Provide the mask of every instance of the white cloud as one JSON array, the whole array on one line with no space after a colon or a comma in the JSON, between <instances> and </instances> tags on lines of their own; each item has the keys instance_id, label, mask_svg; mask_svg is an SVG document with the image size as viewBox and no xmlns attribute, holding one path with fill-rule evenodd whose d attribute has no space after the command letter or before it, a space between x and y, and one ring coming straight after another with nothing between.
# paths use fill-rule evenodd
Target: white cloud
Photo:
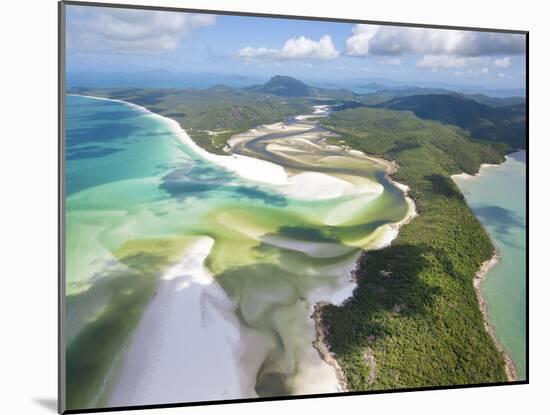
<instances>
[{"instance_id":1,"label":"white cloud","mask_svg":"<svg viewBox=\"0 0 550 415\"><path fill-rule=\"evenodd\" d=\"M379 55L386 56L395 56L414 53L432 55L450 55L464 57L475 57L502 54L520 54L525 52L525 35L513 34L438 29L369 25L356 25L352 30L352 36L347 39L346 43L348 55L355 56Z\"/></svg>"},{"instance_id":2,"label":"white cloud","mask_svg":"<svg viewBox=\"0 0 550 415\"><path fill-rule=\"evenodd\" d=\"M417 62L417 67L431 69L461 68L474 65L485 65L488 63L489 59L485 57L460 57L452 55L425 55L422 59Z\"/></svg>"},{"instance_id":3,"label":"white cloud","mask_svg":"<svg viewBox=\"0 0 550 415\"><path fill-rule=\"evenodd\" d=\"M216 19L214 15L142 10L109 9L105 8L90 8L85 11L69 15L69 41L71 47L79 50L96 51L108 51L128 53L157 54L177 49L182 36L190 34L194 29L215 24Z\"/></svg>"},{"instance_id":4,"label":"white cloud","mask_svg":"<svg viewBox=\"0 0 550 415\"><path fill-rule=\"evenodd\" d=\"M281 50L281 57L284 59L303 59L310 58L327 60L336 58L339 56L339 52L335 48L330 35L325 35L317 42L303 36L296 38L287 39Z\"/></svg>"},{"instance_id":5,"label":"white cloud","mask_svg":"<svg viewBox=\"0 0 550 415\"><path fill-rule=\"evenodd\" d=\"M274 59L279 55L279 50L262 47L258 48L246 47L239 50L237 54L238 58L245 61L264 60Z\"/></svg>"},{"instance_id":6,"label":"white cloud","mask_svg":"<svg viewBox=\"0 0 550 415\"><path fill-rule=\"evenodd\" d=\"M280 49L269 48L263 47L255 48L248 46L241 49L237 52L238 59L248 62L267 60L301 60L308 59L329 60L337 58L339 54L332 41L331 36L325 34L318 42L302 36L293 38L287 40Z\"/></svg>"},{"instance_id":7,"label":"white cloud","mask_svg":"<svg viewBox=\"0 0 550 415\"><path fill-rule=\"evenodd\" d=\"M346 42L347 54L353 56L366 56L368 53L371 39L375 36L381 26L373 25L366 25L360 24L354 26L352 30L352 36L347 39Z\"/></svg>"},{"instance_id":8,"label":"white cloud","mask_svg":"<svg viewBox=\"0 0 550 415\"><path fill-rule=\"evenodd\" d=\"M511 65L511 61L510 57L504 57L500 59L496 59L493 61L493 65L500 68L506 68L510 66Z\"/></svg>"}]
</instances>

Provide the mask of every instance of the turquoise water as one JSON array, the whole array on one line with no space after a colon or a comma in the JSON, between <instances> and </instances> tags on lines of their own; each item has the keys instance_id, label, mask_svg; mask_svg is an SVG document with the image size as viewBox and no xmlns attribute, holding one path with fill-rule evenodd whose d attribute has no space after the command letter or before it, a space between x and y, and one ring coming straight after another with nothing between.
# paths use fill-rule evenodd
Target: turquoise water
<instances>
[{"instance_id":1,"label":"turquoise water","mask_svg":"<svg viewBox=\"0 0 550 415\"><path fill-rule=\"evenodd\" d=\"M487 302L489 314L498 338L510 355L518 371L520 379L524 379L526 371L526 172L525 151L520 151L507 156L506 162L498 166L483 167L479 176L455 176L454 180L463 192L469 205L487 230L500 256L500 260L489 272L482 286L482 292Z\"/></svg>"},{"instance_id":2,"label":"turquoise water","mask_svg":"<svg viewBox=\"0 0 550 415\"><path fill-rule=\"evenodd\" d=\"M66 96L66 315L64 329L67 365L67 408L78 409L106 405L131 335L156 291L159 279L169 267L180 262L191 245L201 238L210 238L214 244L204 264L234 306L235 318L261 341L254 349L265 356L249 380L259 396L293 394L305 350L310 350L313 338L308 337L312 326L310 296L318 290L337 291L344 283L349 285L349 268L362 248L367 248L384 234L385 226L402 220L409 210L403 194L385 178L385 167L379 163L345 154L319 153L317 162L323 165L323 172L348 178L351 183L363 183L367 180L377 181L384 189L371 200L362 195L347 194L327 200L294 199L268 186L244 179L207 159L190 145L181 142L165 119L124 103L77 96ZM247 356L242 356L243 367L247 364ZM308 168L307 159L299 165ZM236 399L250 396L229 396Z\"/></svg>"}]
</instances>

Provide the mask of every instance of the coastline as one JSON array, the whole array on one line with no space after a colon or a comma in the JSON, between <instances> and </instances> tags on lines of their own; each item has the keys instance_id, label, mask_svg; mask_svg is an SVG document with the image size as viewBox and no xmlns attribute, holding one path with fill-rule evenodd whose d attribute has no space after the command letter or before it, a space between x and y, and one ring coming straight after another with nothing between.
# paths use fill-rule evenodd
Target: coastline
<instances>
[{"instance_id":1,"label":"coastline","mask_svg":"<svg viewBox=\"0 0 550 415\"><path fill-rule=\"evenodd\" d=\"M486 279L490 270L500 261L500 256L494 242L491 237L490 239L494 249L492 257L481 264L479 269L474 276L473 281L473 285L475 290L483 320L485 329L490 336L496 348L504 359L506 376L509 382L519 381L519 373L509 353L499 339L498 339L495 328L490 318L488 304L481 290L482 286ZM504 162L500 164L481 164L478 172L472 175L465 173L456 174L451 176L452 181L456 178L467 180L481 176L484 169L500 166L510 158L506 153ZM482 225L486 232L485 226Z\"/></svg>"},{"instance_id":2,"label":"coastline","mask_svg":"<svg viewBox=\"0 0 550 415\"><path fill-rule=\"evenodd\" d=\"M69 94L99 100L119 102L166 122L178 140L188 146L200 156L229 169L245 179L258 181L256 174L252 174L259 168L267 174L263 176L261 181L268 184L281 184L289 179L282 166L273 163L238 154L214 155L205 150L196 143L181 126L177 121L153 112L144 107L122 100L76 94ZM334 356L330 351L326 337L328 331L321 321L322 306L329 303L325 300L318 300L312 299L313 313L311 317L313 321L315 336L312 346L317 350L322 361L334 370L339 387L339 391L348 391L344 373ZM394 239L398 236L399 228L403 225L410 222L417 214L414 202L407 194L409 189L406 185L393 181L390 176L398 169L397 163L381 158L360 153L386 167L386 179L402 191L408 205L408 210L403 219L398 222L386 225L381 236L377 238L376 243L371 250L380 249L391 244ZM353 268L349 273L351 281L351 296L356 286L355 271L357 267L357 263L366 251L361 251L356 259ZM112 402L117 403L126 393L117 392L115 398L111 397ZM152 310L150 303L145 309L144 313L158 314L158 310ZM149 370L147 377L152 376L156 370L152 366ZM143 337L143 330L135 332L132 337L139 335ZM141 384L137 389L148 389L147 385ZM348 152L357 153L357 150L343 149ZM135 367L130 369L128 373L134 373ZM133 343L132 339L127 347L131 348ZM164 293L165 289L159 289L159 294ZM157 298L155 303L160 303ZM351 297L346 297L344 301Z\"/></svg>"},{"instance_id":3,"label":"coastline","mask_svg":"<svg viewBox=\"0 0 550 415\"><path fill-rule=\"evenodd\" d=\"M351 279L356 287L357 283L356 271L361 260L369 251L382 249L390 245L397 237L401 227L411 222L418 214L414 200L408 195L409 187L405 184L394 181L390 176L397 171L398 167L397 162L366 155L370 158L379 161L387 167L386 179L402 191L409 207L408 212L402 220L388 226L389 228L379 240L378 245L369 250L362 250L356 259L354 268L351 272ZM333 368L336 374L341 389L340 392L346 392L350 391L346 378L345 373L339 364L335 356L331 351L327 338L329 329L323 321L322 316L323 308L331 303L322 299L314 304L314 311L311 317L314 321L316 337L313 343L313 347L317 350L322 360ZM353 297L353 290L351 296L344 300L344 302Z\"/></svg>"},{"instance_id":4,"label":"coastline","mask_svg":"<svg viewBox=\"0 0 550 415\"><path fill-rule=\"evenodd\" d=\"M364 155L367 158L385 167L386 171L386 179L393 185L403 192L406 201L408 205L408 210L404 218L398 222L387 225L381 237L378 238L377 243L371 250L380 249L390 245L394 239L398 236L399 228L408 223L418 215L415 204L412 198L408 196L409 186L395 181L390 177L399 169L397 163L384 158L366 154L357 150L343 148L346 152ZM313 313L310 317L313 321L315 337L312 343L313 348L317 350L322 361L334 370L338 384L338 392L345 392L349 390L343 370L330 350L326 337L329 329L323 324L321 315L323 306L331 303L323 299L313 301ZM244 159L267 165L278 167L286 177L283 167L270 162L238 154L218 155L213 155L198 145L180 125L175 120L153 113L145 108L140 107L147 111L170 122L178 138L186 145L190 145L206 158L234 171L245 178L255 180L255 175L251 177L233 166L233 163L227 164L219 161L226 159L241 163ZM346 301L353 296L353 291L357 285L355 274L358 262L367 251L361 251L357 257L353 268L350 272L350 281L352 285L350 296L345 298L342 302ZM315 116L319 109L314 107L314 113L310 116ZM281 123L276 123L266 126L262 125L261 127L267 127ZM268 179L267 183L274 183ZM251 129L255 130L259 127Z\"/></svg>"},{"instance_id":5,"label":"coastline","mask_svg":"<svg viewBox=\"0 0 550 415\"><path fill-rule=\"evenodd\" d=\"M240 154L229 153L225 155L213 154L199 146L182 126L175 120L151 111L144 107L127 101L81 94L66 94L68 95L84 97L99 100L117 102L138 110L143 113L164 121L178 140L202 158L225 168L243 179L269 186L275 190L289 197L300 200L325 200L347 194L350 187L348 183L328 174L308 172L290 176L281 165L268 161ZM381 193L380 186L374 185L370 188L358 189L358 193ZM258 126L244 133L236 134L241 135L263 128L271 128L284 122L280 122L272 124ZM368 157L382 165L387 166L387 161L383 159ZM257 175L258 170L262 172L261 176Z\"/></svg>"},{"instance_id":6,"label":"coastline","mask_svg":"<svg viewBox=\"0 0 550 415\"><path fill-rule=\"evenodd\" d=\"M488 305L481 291L481 287L489 272L499 261L500 257L495 249L491 258L483 263L473 279L473 284L483 318L485 330L489 333L497 349L503 357L505 364L505 368L507 379L511 382L519 380L518 372L509 354L499 340L498 340L495 329L490 319L488 309Z\"/></svg>"},{"instance_id":7,"label":"coastline","mask_svg":"<svg viewBox=\"0 0 550 415\"><path fill-rule=\"evenodd\" d=\"M327 339L328 331L328 327L325 326L322 321L322 311L323 307L331 303L322 300L317 302L314 306L314 312L310 317L314 320L315 334L316 334L315 339L312 343L313 347L317 350L321 359L335 370L339 388L338 392L348 392L349 390L347 383L345 374L334 355L330 350Z\"/></svg>"},{"instance_id":8,"label":"coastline","mask_svg":"<svg viewBox=\"0 0 550 415\"><path fill-rule=\"evenodd\" d=\"M377 163L385 168L385 178L402 192L408 207L406 215L399 221L385 226L381 236L377 238L374 246L367 251L362 250L355 260L354 265L349 274L352 287L350 294L336 305L340 305L351 298L357 285L356 275L357 265L363 256L369 251L381 249L389 245L397 238L400 227L408 223L418 215L415 204L412 198L408 195L409 187L405 184L394 181L391 177L399 168L398 164L393 160L388 160L382 157L366 154L361 151L330 144L330 146L338 147L350 154L361 155L370 160ZM334 304L325 298L313 302L313 312L310 317L314 321L315 338L312 343L313 348L317 350L321 359L329 366L333 368L339 385L339 392L345 392L349 390L344 372L334 355L330 350L329 344L327 340L328 328L323 324L322 317L322 313L323 307L329 304ZM325 109L315 105L313 114L294 117L297 119L307 119L304 117L314 117ZM247 132L239 134L244 136ZM261 127L269 127L276 124Z\"/></svg>"},{"instance_id":9,"label":"coastline","mask_svg":"<svg viewBox=\"0 0 550 415\"><path fill-rule=\"evenodd\" d=\"M402 192L408 205L408 211L402 220L388 225L371 250L381 249L389 245L397 238L400 227L408 223L418 215L414 201L408 194L410 188L406 185L395 181L390 177L400 168L395 161L366 154L357 150L343 148L346 152L364 155L367 158L385 167L387 180ZM330 350L326 337L329 329L323 324L321 315L323 306L331 303L323 299L313 302L313 313L310 317L314 324L315 338L311 345L317 350L321 359L334 370L340 391L344 392L349 390L343 370ZM213 155L199 146L179 124L174 120L152 112L145 108L139 107L149 113L168 121L172 126L177 137L185 144L190 145L204 157L234 171L242 177L254 180L256 176L251 177L235 167L232 162L228 165L219 161L228 160L239 162L248 160L268 166L276 166L286 175L283 167L270 162L236 154L220 155ZM353 286L350 296L341 301L346 302L353 295L353 291L357 285L355 276L358 262L369 251L361 251L355 260L355 264L350 273L350 280ZM273 183L273 177L264 182ZM316 108L311 116L314 116L318 109ZM128 104L140 107L135 104ZM281 178L274 180L277 182Z\"/></svg>"},{"instance_id":10,"label":"coastline","mask_svg":"<svg viewBox=\"0 0 550 415\"><path fill-rule=\"evenodd\" d=\"M494 167L498 167L500 166L508 160L509 156L508 154L512 154L516 151L513 151L503 156L505 159L502 163L498 164L482 163L479 168L477 172L474 174L469 174L464 172L452 175L450 176L454 181L454 178L469 179L476 177L478 177L482 175L482 170L485 169Z\"/></svg>"},{"instance_id":11,"label":"coastline","mask_svg":"<svg viewBox=\"0 0 550 415\"><path fill-rule=\"evenodd\" d=\"M481 288L488 275L489 271L500 261L500 256L491 237L490 239L494 249L492 257L481 264L479 269L474 276L473 281L473 285L475 290L483 320L485 329L492 339L495 346L504 359L505 366L505 370L508 381L512 382L519 380L519 375L516 367L510 355L498 338L496 334L495 328L490 318L487 302L481 290ZM464 179L468 180L482 175L484 169L500 166L510 158L507 154L503 163L499 164L481 164L479 170L473 175L462 173L451 176L452 181L456 178ZM483 228L487 231L482 223Z\"/></svg>"},{"instance_id":12,"label":"coastline","mask_svg":"<svg viewBox=\"0 0 550 415\"><path fill-rule=\"evenodd\" d=\"M498 339L493 325L489 317L488 306L481 291L481 286L491 268L497 264L500 258L495 248L493 255L490 259L481 264L473 279L473 285L482 315L485 329L491 337L496 348L503 357L507 379L511 382L519 380L518 372L510 355ZM313 344L324 361L333 367L336 372L342 391L349 391L345 374L331 350L327 340L328 328L324 323L322 317L322 308L330 303L326 301L320 301L315 304L314 312L311 317L315 323L316 338ZM399 167L396 162L382 158L374 158L387 165L387 179L404 193L406 199L409 204L409 212L403 220L390 226L394 233L393 237L373 250L380 249L390 245L397 236L400 227L407 224L418 215L414 201L408 196L409 186L392 180L391 175L395 173ZM451 176L451 178L459 176L468 178L480 176L484 168L497 167L501 164L489 164L485 163L480 165L479 171L474 175L470 175L465 172ZM356 265L363 256L368 254L370 250L361 252L357 259ZM352 278L355 282L355 268L352 272ZM505 155L505 162L509 156Z\"/></svg>"}]
</instances>

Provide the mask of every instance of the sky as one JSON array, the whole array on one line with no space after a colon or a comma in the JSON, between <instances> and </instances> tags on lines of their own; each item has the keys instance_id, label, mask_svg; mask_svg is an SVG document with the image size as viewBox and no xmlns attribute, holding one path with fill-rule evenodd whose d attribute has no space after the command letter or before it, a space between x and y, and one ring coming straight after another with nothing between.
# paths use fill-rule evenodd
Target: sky
<instances>
[{"instance_id":1,"label":"sky","mask_svg":"<svg viewBox=\"0 0 550 415\"><path fill-rule=\"evenodd\" d=\"M399 83L419 84L474 85L497 89L522 88L525 82L525 36L521 34L498 33L351 23L202 14L145 10L120 9L70 5L67 9L67 73L95 73L104 76L121 72L166 71L207 76L211 74L230 77L235 76L266 80L275 74L288 75L307 81L345 86L348 83L381 78Z\"/></svg>"}]
</instances>

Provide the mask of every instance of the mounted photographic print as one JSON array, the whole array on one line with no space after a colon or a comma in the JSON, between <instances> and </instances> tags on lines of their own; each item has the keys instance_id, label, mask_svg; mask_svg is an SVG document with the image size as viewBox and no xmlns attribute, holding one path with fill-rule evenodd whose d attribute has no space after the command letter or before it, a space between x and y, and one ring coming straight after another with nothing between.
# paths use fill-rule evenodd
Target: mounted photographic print
<instances>
[{"instance_id":1,"label":"mounted photographic print","mask_svg":"<svg viewBox=\"0 0 550 415\"><path fill-rule=\"evenodd\" d=\"M334 19L74 2L61 2L60 15L60 412L77 412L327 396L528 382L527 335L527 32Z\"/></svg>"}]
</instances>

